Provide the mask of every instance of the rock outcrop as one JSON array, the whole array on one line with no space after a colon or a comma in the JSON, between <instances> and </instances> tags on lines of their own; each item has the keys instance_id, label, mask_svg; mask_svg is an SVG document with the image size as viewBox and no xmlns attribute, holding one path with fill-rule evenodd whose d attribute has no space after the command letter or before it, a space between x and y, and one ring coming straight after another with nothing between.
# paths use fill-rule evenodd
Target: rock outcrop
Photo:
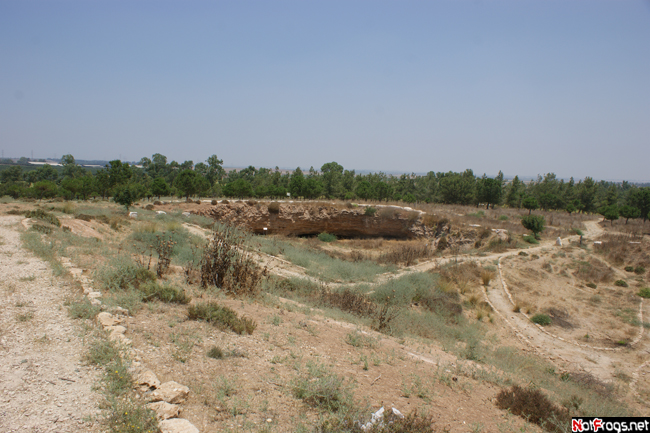
<instances>
[{"instance_id":1,"label":"rock outcrop","mask_svg":"<svg viewBox=\"0 0 650 433\"><path fill-rule=\"evenodd\" d=\"M246 227L257 234L314 235L325 232L344 237L369 237L412 238L436 236L436 227L428 228L422 222L422 212L410 209L391 206L377 206L376 211L373 215L367 214L364 206L342 208L337 206L317 203L268 203L239 202L235 203L220 204L195 210L194 213L213 218L218 221L226 222Z\"/></svg>"}]
</instances>

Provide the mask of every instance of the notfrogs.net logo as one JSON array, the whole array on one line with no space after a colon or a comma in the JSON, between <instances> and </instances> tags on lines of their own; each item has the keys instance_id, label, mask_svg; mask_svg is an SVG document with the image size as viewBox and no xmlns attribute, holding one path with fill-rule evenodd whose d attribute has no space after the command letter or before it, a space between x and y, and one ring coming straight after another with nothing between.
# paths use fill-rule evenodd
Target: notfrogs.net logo
<instances>
[{"instance_id":1,"label":"notfrogs.net logo","mask_svg":"<svg viewBox=\"0 0 650 433\"><path fill-rule=\"evenodd\" d=\"M574 417L571 422L572 432L598 432L607 433L614 432L618 433L625 432L646 432L650 433L650 418L646 417L629 417L625 418L603 417Z\"/></svg>"}]
</instances>

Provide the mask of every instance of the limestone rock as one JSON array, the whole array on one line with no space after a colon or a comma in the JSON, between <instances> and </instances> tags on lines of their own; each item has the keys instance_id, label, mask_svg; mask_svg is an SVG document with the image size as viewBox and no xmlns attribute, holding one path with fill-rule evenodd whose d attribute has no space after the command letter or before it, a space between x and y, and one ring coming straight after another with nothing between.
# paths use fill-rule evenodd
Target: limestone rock
<instances>
[{"instance_id":1,"label":"limestone rock","mask_svg":"<svg viewBox=\"0 0 650 433\"><path fill-rule=\"evenodd\" d=\"M556 246L562 246L562 241L560 237L557 237L556 242Z\"/></svg>"},{"instance_id":2,"label":"limestone rock","mask_svg":"<svg viewBox=\"0 0 650 433\"><path fill-rule=\"evenodd\" d=\"M89 299L93 299L102 297L102 296L101 292L94 291L89 293L88 292L87 296Z\"/></svg>"},{"instance_id":3,"label":"limestone rock","mask_svg":"<svg viewBox=\"0 0 650 433\"><path fill-rule=\"evenodd\" d=\"M156 402L147 404L147 407L155 412L157 416L158 420L166 420L171 418L175 418L179 415L180 409L179 405L172 404L162 401Z\"/></svg>"},{"instance_id":4,"label":"limestone rock","mask_svg":"<svg viewBox=\"0 0 650 433\"><path fill-rule=\"evenodd\" d=\"M136 384L141 385L145 385L150 388L156 388L160 387L161 383L157 377L150 369L138 375L136 379Z\"/></svg>"},{"instance_id":5,"label":"limestone rock","mask_svg":"<svg viewBox=\"0 0 650 433\"><path fill-rule=\"evenodd\" d=\"M101 301L100 300L95 298L96 299L91 299L90 301L91 305L96 306L97 306L101 305Z\"/></svg>"},{"instance_id":6,"label":"limestone rock","mask_svg":"<svg viewBox=\"0 0 650 433\"><path fill-rule=\"evenodd\" d=\"M199 433L198 429L186 419L175 418L162 421L158 424L162 433Z\"/></svg>"},{"instance_id":7,"label":"limestone rock","mask_svg":"<svg viewBox=\"0 0 650 433\"><path fill-rule=\"evenodd\" d=\"M189 394L189 388L174 381L170 381L164 383L157 388L151 395L151 401L164 401L168 403L182 403Z\"/></svg>"},{"instance_id":8,"label":"limestone rock","mask_svg":"<svg viewBox=\"0 0 650 433\"><path fill-rule=\"evenodd\" d=\"M421 221L421 212L393 206L377 206L377 212L373 215L366 215L364 207L341 208L324 204L311 204L282 203L277 211L269 212L268 205L251 206L245 203L221 203L210 207L197 209L194 213L238 225L245 226L257 234L310 235L325 232L332 233L342 236L383 236L399 238L414 238L434 235L438 229L425 226Z\"/></svg>"},{"instance_id":9,"label":"limestone rock","mask_svg":"<svg viewBox=\"0 0 650 433\"><path fill-rule=\"evenodd\" d=\"M107 312L102 312L97 315L97 322L103 326L104 327L108 327L117 325L122 321L111 314Z\"/></svg>"}]
</instances>

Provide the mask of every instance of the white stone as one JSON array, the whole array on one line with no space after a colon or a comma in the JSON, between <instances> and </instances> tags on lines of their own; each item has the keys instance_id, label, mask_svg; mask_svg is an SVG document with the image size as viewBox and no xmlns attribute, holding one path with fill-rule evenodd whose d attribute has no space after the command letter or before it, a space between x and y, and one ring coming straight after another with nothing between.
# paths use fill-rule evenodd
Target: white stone
<instances>
[{"instance_id":1,"label":"white stone","mask_svg":"<svg viewBox=\"0 0 650 433\"><path fill-rule=\"evenodd\" d=\"M179 405L171 404L162 401L156 402L147 404L147 407L155 412L157 416L158 420L166 420L171 418L175 418L179 415L180 409Z\"/></svg>"},{"instance_id":2,"label":"white stone","mask_svg":"<svg viewBox=\"0 0 650 433\"><path fill-rule=\"evenodd\" d=\"M155 212L158 214L159 215L166 215L166 212L160 210Z\"/></svg>"},{"instance_id":3,"label":"white stone","mask_svg":"<svg viewBox=\"0 0 650 433\"><path fill-rule=\"evenodd\" d=\"M175 418L162 421L158 424L162 433L199 433L198 429L186 419Z\"/></svg>"},{"instance_id":4,"label":"white stone","mask_svg":"<svg viewBox=\"0 0 650 433\"><path fill-rule=\"evenodd\" d=\"M168 382L164 383L157 389L152 393L150 397L151 401L165 401L169 403L182 403L189 394L189 388L185 386L173 381Z\"/></svg>"},{"instance_id":5,"label":"white stone","mask_svg":"<svg viewBox=\"0 0 650 433\"><path fill-rule=\"evenodd\" d=\"M556 242L556 246L562 246L562 239L559 237L557 237Z\"/></svg>"},{"instance_id":6,"label":"white stone","mask_svg":"<svg viewBox=\"0 0 650 433\"><path fill-rule=\"evenodd\" d=\"M89 299L93 299L102 297L102 296L101 292L97 292L95 291L87 294L87 296Z\"/></svg>"},{"instance_id":7,"label":"white stone","mask_svg":"<svg viewBox=\"0 0 650 433\"><path fill-rule=\"evenodd\" d=\"M141 385L145 385L151 388L158 388L161 384L160 380L157 377L151 370L147 370L139 375L136 379L136 384Z\"/></svg>"},{"instance_id":8,"label":"white stone","mask_svg":"<svg viewBox=\"0 0 650 433\"><path fill-rule=\"evenodd\" d=\"M114 326L120 323L122 321L111 314L107 312L102 312L97 315L97 322L103 326L103 327L107 327Z\"/></svg>"},{"instance_id":9,"label":"white stone","mask_svg":"<svg viewBox=\"0 0 650 433\"><path fill-rule=\"evenodd\" d=\"M91 299L90 301L91 305L96 306L97 306L101 305L101 301L98 299Z\"/></svg>"},{"instance_id":10,"label":"white stone","mask_svg":"<svg viewBox=\"0 0 650 433\"><path fill-rule=\"evenodd\" d=\"M183 212L182 215L186 217L189 217L191 215L190 212Z\"/></svg>"},{"instance_id":11,"label":"white stone","mask_svg":"<svg viewBox=\"0 0 650 433\"><path fill-rule=\"evenodd\" d=\"M129 215L130 218L137 218L138 215L137 212L130 212Z\"/></svg>"}]
</instances>

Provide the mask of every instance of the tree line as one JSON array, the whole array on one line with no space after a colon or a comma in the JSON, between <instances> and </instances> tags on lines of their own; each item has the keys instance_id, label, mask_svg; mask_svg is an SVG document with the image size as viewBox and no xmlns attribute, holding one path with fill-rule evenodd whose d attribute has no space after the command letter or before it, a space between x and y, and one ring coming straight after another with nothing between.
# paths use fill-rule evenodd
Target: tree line
<instances>
[{"instance_id":1,"label":"tree line","mask_svg":"<svg viewBox=\"0 0 650 433\"><path fill-rule=\"evenodd\" d=\"M300 167L289 173L277 169L248 167L240 170L225 171L223 161L215 155L200 163L168 161L166 156L156 153L151 158L143 157L136 166L114 159L103 168L93 172L77 164L73 155L63 155L60 167L55 168L47 164L25 173L21 165L12 165L0 172L0 195L41 199L58 196L68 199L109 198L136 201L145 198L168 196L186 197L279 198L330 199L380 201L400 201L406 203L441 203L492 207L501 205L513 208L559 210L569 212L601 213L607 219L650 218L650 187L640 187L625 181L621 183L597 181L590 177L578 181L558 179L552 172L529 182L521 181L518 176L506 182L501 171L496 177L478 176L468 169L463 172L429 172L425 175L405 174L394 176L380 172L363 174L347 169L335 162L325 163L318 172L312 167L304 172Z\"/></svg>"}]
</instances>

